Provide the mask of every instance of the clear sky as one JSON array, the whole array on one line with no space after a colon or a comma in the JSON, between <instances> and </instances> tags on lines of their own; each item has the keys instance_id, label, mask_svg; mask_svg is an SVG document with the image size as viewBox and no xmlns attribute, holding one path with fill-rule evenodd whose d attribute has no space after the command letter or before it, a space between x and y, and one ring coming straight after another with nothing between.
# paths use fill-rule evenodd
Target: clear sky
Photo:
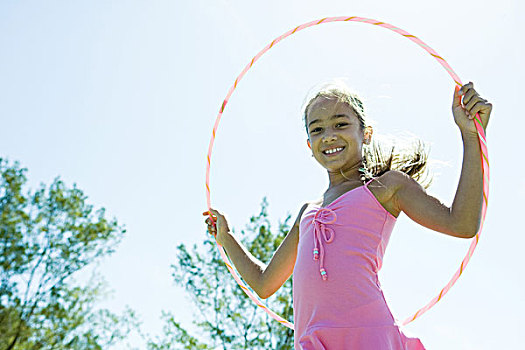
<instances>
[{"instance_id":1,"label":"clear sky","mask_svg":"<svg viewBox=\"0 0 525 350\"><path fill-rule=\"evenodd\" d=\"M419 337L429 349L508 349L518 347L518 333L525 328L525 286L522 257L525 240L518 206L525 193L524 167L519 150L524 125L521 106L524 72L521 63L523 55L523 5L516 0L370 1L217 1L14 1L0 1L0 156L27 166L31 186L51 182L58 174L70 186L76 182L96 207L103 206L127 228L127 234L118 251L99 267L115 293L104 305L118 312L127 304L139 312L145 332L161 333L161 310L171 311L191 330L192 307L182 290L173 285L170 266L175 260L176 245L200 243L206 235L202 212L206 210L205 181L206 158L212 128L222 101L238 74L257 52L276 37L302 23L329 16L362 16L393 24L419 37L445 58L464 82L472 81L478 92L494 106L487 134L491 172L489 209L479 244L461 278L439 304L405 328L409 333ZM452 204L461 168L462 144L451 110L454 82L436 60L418 46L392 31L362 23L328 23L301 31L284 40L262 57L241 81L222 117L212 155L211 180L211 205L227 213L234 230L241 231L251 215L258 213L263 195L268 197L273 230L288 213L295 217L303 202L319 198L329 184L324 169L310 155L299 109L312 86L338 76L362 96L377 135L415 135L430 144L435 181L428 191L448 205ZM394 316L405 319L437 295L458 268L471 243L422 228L401 213L391 238L379 277Z\"/></svg>"}]
</instances>

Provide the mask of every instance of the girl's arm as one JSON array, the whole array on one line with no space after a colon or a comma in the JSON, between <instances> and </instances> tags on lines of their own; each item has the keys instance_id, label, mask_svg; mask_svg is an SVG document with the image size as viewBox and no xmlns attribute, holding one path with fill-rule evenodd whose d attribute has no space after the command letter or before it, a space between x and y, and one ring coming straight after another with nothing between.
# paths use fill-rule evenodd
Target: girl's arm
<instances>
[{"instance_id":1,"label":"girl's arm","mask_svg":"<svg viewBox=\"0 0 525 350\"><path fill-rule=\"evenodd\" d=\"M230 231L224 214L214 209L210 209L217 218L218 224L216 229L211 226L213 232L217 232L217 242L223 246L230 259L239 273L243 278L258 295L260 298L265 299L274 294L286 281L291 275L293 271L295 263L299 238L299 226L302 215L308 204L304 204L301 209L291 229L276 251L267 265L255 258L236 238ZM208 214L206 211L203 215Z\"/></svg>"},{"instance_id":2,"label":"girl's arm","mask_svg":"<svg viewBox=\"0 0 525 350\"><path fill-rule=\"evenodd\" d=\"M274 254L263 272L262 278L263 292L261 296L264 300L265 299L273 295L288 279L292 275L294 268L297 255L297 250L299 239L299 231L300 221L304 211L308 206L308 202L302 206L302 207L291 229Z\"/></svg>"},{"instance_id":3,"label":"girl's arm","mask_svg":"<svg viewBox=\"0 0 525 350\"><path fill-rule=\"evenodd\" d=\"M483 195L482 162L479 141L473 119L478 112L485 130L489 119L493 105L481 98L473 88L473 83L465 84L461 89L456 88L454 93L453 110L455 121L461 132L463 143L463 163L459 182L452 206L448 207L435 198L427 194L421 185L404 173L393 171L389 175L395 185L393 200L396 207L404 212L412 219L427 228L453 236L463 238L471 238L475 236L480 226ZM463 101L464 106L461 105L461 96L464 96Z\"/></svg>"}]
</instances>

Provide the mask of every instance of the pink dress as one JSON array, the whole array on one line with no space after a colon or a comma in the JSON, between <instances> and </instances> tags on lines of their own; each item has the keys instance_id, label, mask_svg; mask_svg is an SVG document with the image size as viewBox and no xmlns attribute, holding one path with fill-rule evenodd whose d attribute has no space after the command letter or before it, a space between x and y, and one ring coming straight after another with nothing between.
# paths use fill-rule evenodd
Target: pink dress
<instances>
[{"instance_id":1,"label":"pink dress","mask_svg":"<svg viewBox=\"0 0 525 350\"><path fill-rule=\"evenodd\" d=\"M301 220L297 256L293 273L294 345L296 350L336 350L340 349L363 350L425 350L424 346L418 338L411 338L405 335L390 311L384 297L378 277L378 272L381 268L383 256L396 220L377 200L367 186L373 179L364 185L347 192L325 207L310 205L304 213Z\"/></svg>"}]
</instances>

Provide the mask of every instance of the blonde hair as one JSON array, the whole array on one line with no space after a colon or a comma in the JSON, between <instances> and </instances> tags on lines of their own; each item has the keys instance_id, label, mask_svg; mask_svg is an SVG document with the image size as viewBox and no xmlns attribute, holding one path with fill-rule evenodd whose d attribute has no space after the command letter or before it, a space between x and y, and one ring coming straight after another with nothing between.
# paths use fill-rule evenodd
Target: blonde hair
<instances>
[{"instance_id":1,"label":"blonde hair","mask_svg":"<svg viewBox=\"0 0 525 350\"><path fill-rule=\"evenodd\" d=\"M377 142L374 138L369 145L364 144L362 150L363 168L360 169L361 173L361 180L364 182L374 177L378 177L390 170L396 170L401 171L420 183L424 188L428 188L432 182L432 178L428 173L427 163L428 159L428 153L425 148L425 144L419 139L415 139L409 147L399 149L395 144L388 148L384 143ZM317 93L309 94L310 96L303 105L303 118L307 134L309 137L308 127L306 123L307 115L311 106L316 99L320 98L335 99L340 102L347 104L355 113L359 121L362 133L367 126L367 118L362 98L356 93L352 91L341 80L325 83L316 89Z\"/></svg>"}]
</instances>

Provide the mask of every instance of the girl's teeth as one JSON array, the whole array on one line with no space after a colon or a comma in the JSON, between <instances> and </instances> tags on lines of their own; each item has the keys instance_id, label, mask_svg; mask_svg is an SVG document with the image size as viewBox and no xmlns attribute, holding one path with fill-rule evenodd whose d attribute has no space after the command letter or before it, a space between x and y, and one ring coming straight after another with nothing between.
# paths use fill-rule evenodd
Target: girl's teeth
<instances>
[{"instance_id":1,"label":"girl's teeth","mask_svg":"<svg viewBox=\"0 0 525 350\"><path fill-rule=\"evenodd\" d=\"M336 148L338 149L334 149L327 151L323 152L326 154L331 154L336 153L342 151L343 148Z\"/></svg>"}]
</instances>

